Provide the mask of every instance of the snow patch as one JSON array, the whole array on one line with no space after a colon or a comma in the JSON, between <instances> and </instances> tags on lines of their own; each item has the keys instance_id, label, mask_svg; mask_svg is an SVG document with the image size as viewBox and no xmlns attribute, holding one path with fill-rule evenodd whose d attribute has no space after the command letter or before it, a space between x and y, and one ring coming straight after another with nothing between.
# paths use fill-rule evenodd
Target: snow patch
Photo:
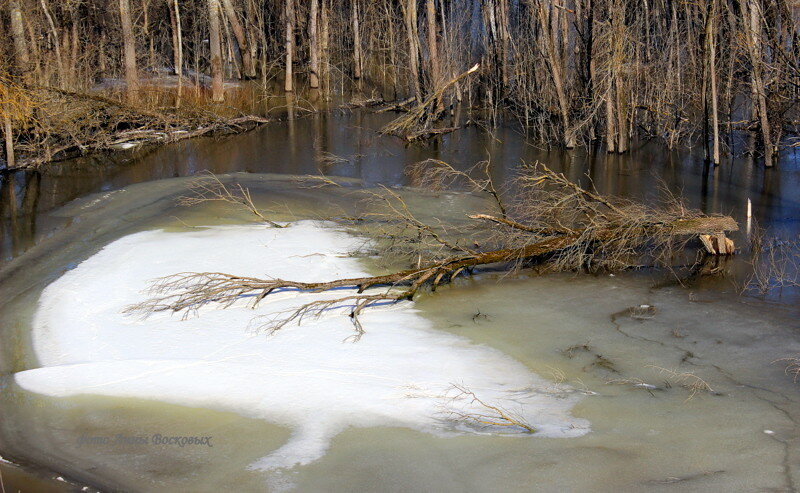
<instances>
[{"instance_id":1,"label":"snow patch","mask_svg":"<svg viewBox=\"0 0 800 493\"><path fill-rule=\"evenodd\" d=\"M537 429L535 436L572 437L588 433L589 423L568 413L581 396L568 387L554 384L530 372L524 365L496 350L432 328L411 303L368 311L361 317L367 332L358 343L343 342L354 330L345 314L336 314L286 327L271 337L246 330L253 317L282 311L317 296L337 296L342 293L286 293L252 310L244 303L224 310L207 307L196 317L183 320L177 315L158 314L143 320L122 314L123 307L142 301L150 280L179 272L220 272L259 277L277 277L308 281L367 275L357 260L346 256L365 241L334 229L332 224L302 220L280 229L257 226L228 226L181 232L148 231L120 238L44 289L34 321L33 336L35 350L42 367L15 374L15 381L26 390L52 396L87 394L156 399L175 404L230 411L292 428L291 440L250 467L272 470L310 463L324 455L334 435L349 427L402 426L439 435L462 433L494 433L499 429L478 428L453 419L448 410L461 412L480 411L470 399L451 400L453 383L472 389L481 399L516 413Z\"/></svg>"}]
</instances>

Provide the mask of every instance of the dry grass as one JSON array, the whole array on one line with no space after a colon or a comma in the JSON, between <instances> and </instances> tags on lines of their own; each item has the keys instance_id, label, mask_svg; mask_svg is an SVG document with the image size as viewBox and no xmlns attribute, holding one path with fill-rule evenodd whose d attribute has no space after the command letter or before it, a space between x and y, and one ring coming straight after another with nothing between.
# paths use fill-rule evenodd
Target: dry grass
<instances>
[{"instance_id":1,"label":"dry grass","mask_svg":"<svg viewBox=\"0 0 800 493\"><path fill-rule=\"evenodd\" d=\"M791 376L795 384L800 378L800 357L790 357L786 358L783 358L773 361L774 364L780 362L786 364L784 371L786 375Z\"/></svg>"},{"instance_id":2,"label":"dry grass","mask_svg":"<svg viewBox=\"0 0 800 493\"><path fill-rule=\"evenodd\" d=\"M789 287L800 287L800 240L785 240L774 237L767 237L764 231L756 226L751 236L751 256L749 262L751 266L750 274L740 287L741 293L754 293L762 296Z\"/></svg>"},{"instance_id":3,"label":"dry grass","mask_svg":"<svg viewBox=\"0 0 800 493\"><path fill-rule=\"evenodd\" d=\"M200 102L179 108L160 105L170 98L157 91L145 92L136 107L116 99L113 91L102 93L84 93L47 86L12 84L2 79L0 83L1 112L13 111L14 131L17 143L17 167L33 167L55 160L65 159L98 151L124 149L146 144L168 143L218 132L237 132L267 121L267 119L234 111L229 107Z\"/></svg>"},{"instance_id":4,"label":"dry grass","mask_svg":"<svg viewBox=\"0 0 800 493\"><path fill-rule=\"evenodd\" d=\"M527 434L531 434L536 432L535 428L531 425L520 415L496 404L489 403L479 398L475 392L460 384L452 384L451 388L446 393L446 403L442 406L441 415L449 421L460 422L472 426L477 426L481 428L489 428L498 427L506 429L515 429ZM466 407L478 407L478 410L465 410Z\"/></svg>"},{"instance_id":5,"label":"dry grass","mask_svg":"<svg viewBox=\"0 0 800 493\"><path fill-rule=\"evenodd\" d=\"M660 367L653 365L648 365L648 368L652 368L667 376L669 382L673 382L688 390L691 393L685 402L687 402L695 397L699 393L716 393L707 382L692 372L683 372Z\"/></svg>"}]
</instances>

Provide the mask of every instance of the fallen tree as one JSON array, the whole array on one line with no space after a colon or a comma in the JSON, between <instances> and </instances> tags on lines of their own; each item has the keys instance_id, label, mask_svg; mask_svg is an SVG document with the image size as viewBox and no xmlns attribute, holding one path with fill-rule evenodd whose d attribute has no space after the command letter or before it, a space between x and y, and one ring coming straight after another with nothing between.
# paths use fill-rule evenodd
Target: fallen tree
<instances>
[{"instance_id":1,"label":"fallen tree","mask_svg":"<svg viewBox=\"0 0 800 493\"><path fill-rule=\"evenodd\" d=\"M410 142L448 133L457 130L461 127L434 128L434 124L440 117L443 112L438 109L446 92L460 81L479 70L480 66L476 64L468 70L442 84L418 104L407 109L402 105L396 105L391 109L404 109L406 112L383 127L380 133L400 136Z\"/></svg>"},{"instance_id":2,"label":"fallen tree","mask_svg":"<svg viewBox=\"0 0 800 493\"><path fill-rule=\"evenodd\" d=\"M226 273L198 272L181 273L156 280L151 291L153 297L127 309L131 313L174 312L186 316L209 304L226 308L243 299L249 299L253 308L270 295L283 291L322 292L350 288L350 294L330 299L316 299L261 323L259 327L268 332L277 331L289 324L337 308L347 307L356 331L353 339L357 339L365 332L358 316L366 309L374 305L411 300L424 288L433 289L479 267L494 265L508 270L536 265L555 271L582 270L621 270L638 264L644 256L664 265L688 242L702 235L718 236L738 228L736 222L728 216L708 215L688 209L672 197L667 204L653 208L638 203L605 197L593 190L579 186L541 164L524 167L519 177L503 192L498 191L491 179L489 163L483 163L464 173L443 162L428 160L412 166L409 171L412 180L438 190L460 186L487 196L491 203L485 211L466 211L464 224L433 224L417 219L399 193L388 189L365 192L377 210L351 219L372 237L385 256L417 265L381 275L313 282L245 277Z\"/></svg>"}]
</instances>

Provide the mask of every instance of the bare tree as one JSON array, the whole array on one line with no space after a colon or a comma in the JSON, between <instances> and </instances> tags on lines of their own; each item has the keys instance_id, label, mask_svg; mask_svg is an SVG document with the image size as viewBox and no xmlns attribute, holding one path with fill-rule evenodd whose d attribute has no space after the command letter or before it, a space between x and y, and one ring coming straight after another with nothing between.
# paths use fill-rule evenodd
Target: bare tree
<instances>
[{"instance_id":1,"label":"bare tree","mask_svg":"<svg viewBox=\"0 0 800 493\"><path fill-rule=\"evenodd\" d=\"M720 162L719 124L718 117L718 99L717 78L716 55L717 46L716 39L717 0L711 0L709 8L710 11L706 23L706 41L705 48L708 55L708 71L710 83L711 101L712 148L712 162L717 166Z\"/></svg>"},{"instance_id":2,"label":"bare tree","mask_svg":"<svg viewBox=\"0 0 800 493\"><path fill-rule=\"evenodd\" d=\"M428 46L430 74L432 85L435 88L440 82L440 63L438 53L437 28L435 3L434 0L426 0L427 41Z\"/></svg>"},{"instance_id":3,"label":"bare tree","mask_svg":"<svg viewBox=\"0 0 800 493\"><path fill-rule=\"evenodd\" d=\"M247 37L231 0L221 0L225 15L231 26L238 48L238 52L242 65L243 75L247 78L253 78L255 75L255 71Z\"/></svg>"},{"instance_id":4,"label":"bare tree","mask_svg":"<svg viewBox=\"0 0 800 493\"><path fill-rule=\"evenodd\" d=\"M762 31L761 13L760 8L756 0L746 0L741 3L745 26L745 43L750 57L751 67L752 86L754 99L753 104L755 105L759 120L764 151L764 161L766 167L772 167L774 152L766 96L766 90L763 76L764 64L761 39Z\"/></svg>"},{"instance_id":5,"label":"bare tree","mask_svg":"<svg viewBox=\"0 0 800 493\"><path fill-rule=\"evenodd\" d=\"M319 49L318 34L319 0L311 0L310 5L308 29L309 45L309 82L310 88L315 89L319 88Z\"/></svg>"},{"instance_id":6,"label":"bare tree","mask_svg":"<svg viewBox=\"0 0 800 493\"><path fill-rule=\"evenodd\" d=\"M294 33L294 0L285 0L285 10L284 14L285 18L285 66L285 81L284 88L286 92L290 92L294 91L293 72Z\"/></svg>"},{"instance_id":7,"label":"bare tree","mask_svg":"<svg viewBox=\"0 0 800 493\"><path fill-rule=\"evenodd\" d=\"M10 21L11 21L11 30L14 46L15 62L18 73L23 74L29 70L30 56L25 35L22 12L19 0L9 0L8 5Z\"/></svg>"},{"instance_id":8,"label":"bare tree","mask_svg":"<svg viewBox=\"0 0 800 493\"><path fill-rule=\"evenodd\" d=\"M207 0L209 21L211 65L212 87L212 100L217 102L224 101L224 96L223 67L220 28L220 7L219 0Z\"/></svg>"},{"instance_id":9,"label":"bare tree","mask_svg":"<svg viewBox=\"0 0 800 493\"><path fill-rule=\"evenodd\" d=\"M353 76L355 80L360 81L362 74L362 60L361 31L359 17L359 11L358 0L351 0L352 25L353 35Z\"/></svg>"},{"instance_id":10,"label":"bare tree","mask_svg":"<svg viewBox=\"0 0 800 493\"><path fill-rule=\"evenodd\" d=\"M420 83L420 70L419 66L420 52L417 18L417 0L405 0L402 4L404 12L404 16L408 45L408 55L410 70L412 94L420 101L422 98L422 91Z\"/></svg>"},{"instance_id":11,"label":"bare tree","mask_svg":"<svg viewBox=\"0 0 800 493\"><path fill-rule=\"evenodd\" d=\"M182 25L179 4L179 0L172 0L170 6L172 28L173 50L174 72L177 77L176 107L180 107L183 87L183 48Z\"/></svg>"},{"instance_id":12,"label":"bare tree","mask_svg":"<svg viewBox=\"0 0 800 493\"><path fill-rule=\"evenodd\" d=\"M138 103L139 80L137 66L135 38L131 16L129 0L119 0L119 10L122 28L123 40L124 62L128 101L133 104Z\"/></svg>"}]
</instances>

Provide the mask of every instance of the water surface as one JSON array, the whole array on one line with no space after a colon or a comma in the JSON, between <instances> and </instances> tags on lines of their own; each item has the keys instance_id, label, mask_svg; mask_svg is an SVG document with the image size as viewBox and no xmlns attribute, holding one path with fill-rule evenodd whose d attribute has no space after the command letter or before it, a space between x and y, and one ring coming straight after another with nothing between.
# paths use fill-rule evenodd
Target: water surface
<instances>
[{"instance_id":1,"label":"water surface","mask_svg":"<svg viewBox=\"0 0 800 493\"><path fill-rule=\"evenodd\" d=\"M92 394L58 398L26 391L13 384L14 374L41 366L29 335L43 288L113 241L130 234L150 230L189 231L198 226L251 223L247 215L211 205L195 209L177 208L174 200L184 192L188 177L202 170L234 174L235 179L251 187L259 205L272 210L275 220L322 219L364 207L352 192L366 185L406 185L405 165L431 156L464 168L491 157L498 180L509 179L522 161L542 160L582 184L591 180L600 191L652 202L663 183L683 193L690 205L706 212L730 213L744 225L736 243L747 244L744 210L750 197L757 221L787 239L797 235L799 168L790 154L775 170L764 170L743 159L711 169L691 153L671 153L653 144L643 145L628 156L609 156L601 152L549 152L526 145L523 136L507 128L488 134L473 127L430 144L412 146L375 132L391 116L341 111L270 125L245 135L192 141L121 157L97 157L53 165L40 171L3 175L3 266L0 271L0 371L4 374L0 399L0 455L45 468L44 478L58 475L95 487L141 491L294 488L299 491L408 490L412 491L637 490L645 489L794 491L798 484L798 388L775 360L800 354L797 315L790 293L770 300L739 297L730 283L716 282L698 287L661 283L662 275L649 272L598 276L559 275L543 277L479 275L420 298L415 307L436 329L503 352L540 377L586 391L572 414L591 423L591 434L567 439L471 436L438 437L403 427L353 427L335 437L327 454L316 462L278 474L247 470L247 466L285 443L291 430L235 413L153 400ZM214 448L177 449L165 447L85 445L80 436L153 434L161 429L181 436L207 432L219 438ZM408 192L409 201L424 218L456 216L462 194ZM279 174L320 174L356 178L341 189L311 189ZM698 377L708 386L693 392ZM648 305L642 317L633 308Z\"/></svg>"}]
</instances>

